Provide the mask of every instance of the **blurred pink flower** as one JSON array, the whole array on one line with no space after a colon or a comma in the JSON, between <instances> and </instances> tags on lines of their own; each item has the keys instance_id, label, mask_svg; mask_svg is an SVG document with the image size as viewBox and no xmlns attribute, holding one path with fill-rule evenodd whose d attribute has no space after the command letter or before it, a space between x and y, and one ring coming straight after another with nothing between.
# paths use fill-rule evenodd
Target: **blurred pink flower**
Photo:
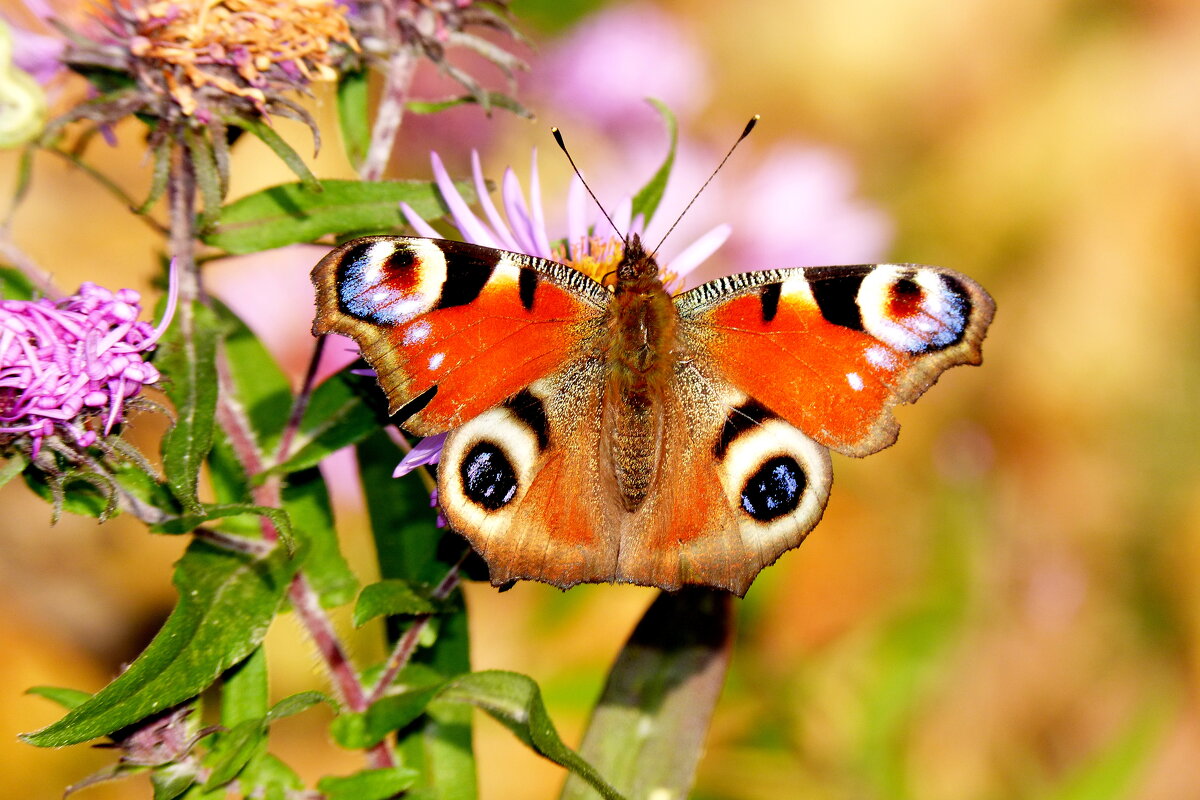
<instances>
[{"instance_id":1,"label":"blurred pink flower","mask_svg":"<svg viewBox=\"0 0 1200 800\"><path fill-rule=\"evenodd\" d=\"M570 33L546 49L546 54L535 64L531 88L561 110L583 117L621 139L644 135L645 128L659 125L657 116L643 101L647 96L663 101L683 121L692 118L709 99L709 66L701 50L675 16L644 2L603 9L585 19Z\"/></svg>"},{"instance_id":2,"label":"blurred pink flower","mask_svg":"<svg viewBox=\"0 0 1200 800\"><path fill-rule=\"evenodd\" d=\"M58 34L38 33L17 22L10 13L0 14L7 23L12 37L12 59L14 65L31 76L44 86L66 68L61 59L67 44L65 38ZM48 28L50 21L55 15L53 9L43 0L24 0L23 5L29 14L40 20L43 26Z\"/></svg>"}]
</instances>

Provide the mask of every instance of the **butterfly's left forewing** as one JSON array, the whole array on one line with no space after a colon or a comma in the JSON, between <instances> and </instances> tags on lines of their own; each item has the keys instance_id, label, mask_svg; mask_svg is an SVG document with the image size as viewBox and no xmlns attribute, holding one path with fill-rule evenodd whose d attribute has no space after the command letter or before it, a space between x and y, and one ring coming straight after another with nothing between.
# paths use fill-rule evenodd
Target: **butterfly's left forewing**
<instances>
[{"instance_id":1,"label":"butterfly's left forewing","mask_svg":"<svg viewBox=\"0 0 1200 800\"><path fill-rule=\"evenodd\" d=\"M735 275L705 284L675 298L681 316L680 338L685 350L720 372L731 383L823 445L848 455L864 456L893 443L898 427L890 409L896 404L914 402L949 366L980 363L980 347L995 308L992 299L977 283L958 273L933 266L887 265L800 268Z\"/></svg>"},{"instance_id":2,"label":"butterfly's left forewing","mask_svg":"<svg viewBox=\"0 0 1200 800\"><path fill-rule=\"evenodd\" d=\"M552 372L589 345L598 330L609 295L603 287L569 267L541 259L460 242L415 238L378 236L355 240L329 253L311 273L318 294L314 334L337 333L355 338L389 398L390 410L411 432L425 436L449 430L500 404L526 386Z\"/></svg>"}]
</instances>

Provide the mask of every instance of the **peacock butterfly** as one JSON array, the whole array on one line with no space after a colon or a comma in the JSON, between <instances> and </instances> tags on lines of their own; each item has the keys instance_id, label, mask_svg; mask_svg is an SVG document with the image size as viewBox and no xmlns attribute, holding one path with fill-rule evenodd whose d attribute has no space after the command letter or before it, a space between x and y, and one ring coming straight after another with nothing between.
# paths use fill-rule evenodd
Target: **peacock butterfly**
<instances>
[{"instance_id":1,"label":"peacock butterfly","mask_svg":"<svg viewBox=\"0 0 1200 800\"><path fill-rule=\"evenodd\" d=\"M529 578L566 588L581 582L627 582L670 589L697 583L743 595L760 570L800 543L824 513L832 478L829 450L861 457L891 445L898 432L892 406L915 401L948 367L981 362L981 346L995 303L976 282L951 270L908 264L792 268L731 275L671 297L664 287L654 258L634 234L626 242L612 290L564 264L467 243L421 238L372 236L345 243L324 257L311 273L318 300L313 334L338 333L354 338L375 370L395 416L414 435L447 433L438 471L438 495L445 518L487 562L494 585Z\"/></svg>"}]
</instances>

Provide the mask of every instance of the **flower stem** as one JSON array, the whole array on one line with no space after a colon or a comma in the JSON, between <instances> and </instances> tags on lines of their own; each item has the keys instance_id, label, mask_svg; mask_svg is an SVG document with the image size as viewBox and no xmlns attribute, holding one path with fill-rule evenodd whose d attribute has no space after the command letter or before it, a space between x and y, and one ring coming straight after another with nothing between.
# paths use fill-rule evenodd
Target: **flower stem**
<instances>
[{"instance_id":1,"label":"flower stem","mask_svg":"<svg viewBox=\"0 0 1200 800\"><path fill-rule=\"evenodd\" d=\"M368 151L360 172L362 180L373 181L380 180L388 165L402 121L409 92L415 71L417 61L410 48L400 47L389 60L386 82L377 110Z\"/></svg>"}]
</instances>

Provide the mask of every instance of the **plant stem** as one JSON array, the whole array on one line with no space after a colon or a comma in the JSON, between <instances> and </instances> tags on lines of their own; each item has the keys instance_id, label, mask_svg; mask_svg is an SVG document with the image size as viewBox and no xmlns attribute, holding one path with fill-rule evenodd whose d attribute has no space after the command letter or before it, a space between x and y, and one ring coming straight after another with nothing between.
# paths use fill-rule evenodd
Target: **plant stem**
<instances>
[{"instance_id":1,"label":"plant stem","mask_svg":"<svg viewBox=\"0 0 1200 800\"><path fill-rule=\"evenodd\" d=\"M372 181L380 180L389 162L402 121L409 92L415 71L417 60L410 48L400 45L389 61L385 86L378 107L367 154L360 171L363 180Z\"/></svg>"},{"instance_id":2,"label":"plant stem","mask_svg":"<svg viewBox=\"0 0 1200 800\"><path fill-rule=\"evenodd\" d=\"M384 696L399 672L410 660L422 632L429 622L431 614L416 615L408 630L399 639L388 660L385 670L367 696L368 706ZM459 569L468 554L468 550L448 571L446 575L431 594L434 599L443 600L459 585Z\"/></svg>"}]
</instances>

